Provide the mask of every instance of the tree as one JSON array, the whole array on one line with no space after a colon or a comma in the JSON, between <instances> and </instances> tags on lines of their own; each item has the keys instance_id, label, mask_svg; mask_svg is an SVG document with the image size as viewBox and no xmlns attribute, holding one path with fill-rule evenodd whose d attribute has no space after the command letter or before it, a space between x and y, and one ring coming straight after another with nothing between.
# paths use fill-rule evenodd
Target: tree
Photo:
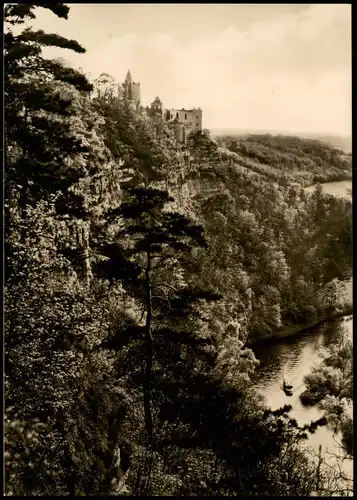
<instances>
[{"instance_id":1,"label":"tree","mask_svg":"<svg viewBox=\"0 0 357 500\"><path fill-rule=\"evenodd\" d=\"M170 264L181 254L188 251L196 245L205 246L202 226L195 225L186 217L176 212L169 211L166 206L174 200L166 192L151 188L137 188L128 189L128 198L120 207L109 212L108 217L111 222L115 222L117 217L132 223L117 233L116 237L133 237L132 244L125 250L131 275L130 279L141 287L142 297L144 301L146 318L143 332L145 336L146 352L145 360L146 364L144 392L145 425L149 450L154 446L154 438L151 405L153 353L153 326L155 322L154 312L161 307L157 305L161 301L169 303L170 314L183 315L195 298L205 298L204 294L197 293L189 296L188 290L178 289L170 283L157 281L155 274L164 267L168 269ZM109 269L115 260L122 259L119 247L115 255L115 242L101 249L108 254L108 250L112 254L110 259L99 267L106 270L109 276ZM179 341L180 334L169 328L155 329L156 334L163 336L177 336ZM170 303L168 291L172 297Z\"/></svg>"},{"instance_id":2,"label":"tree","mask_svg":"<svg viewBox=\"0 0 357 500\"><path fill-rule=\"evenodd\" d=\"M212 310L204 305L208 299L218 299L210 292L204 292L189 285L189 274L185 273L184 280L181 271L191 249L203 245L202 230L180 214L171 211L167 205L174 201L166 193L152 188L134 188L128 190L120 207L107 213L108 228L98 240L98 249L107 257L96 265L96 272L113 281L120 280L126 290L142 303L144 321L109 337L101 346L110 349L117 349L119 353L128 344L144 350L143 356L136 354L136 372L131 377L132 383L144 386L144 421L146 437L145 443L152 456L145 466L146 484L135 490L149 494L157 491L157 462L170 463L176 454L189 451L190 460L182 458L185 467L201 454L213 453L228 471L219 486L211 484L202 490L211 492L216 491L245 492L254 487L257 492L276 491L277 486L268 487L269 481L257 480L264 470L267 474L274 457L278 457L288 438L296 446L304 430L281 418L286 411L272 415L265 421L261 419L264 408L253 402L254 397L249 395L249 379L244 375L254 368L255 360L250 350L243 350L243 344L238 341L235 329L227 329L225 342L213 338L210 326ZM237 376L243 380L236 384L226 372L229 363ZM192 488L192 478L179 487L175 494L187 493L187 488ZM268 475L272 481L281 481L271 470ZM229 359L237 353L242 357L238 363ZM298 491L308 491L308 485L304 483ZM158 427L154 430L153 409ZM205 474L195 465L197 475ZM292 475L298 470L291 463ZM142 374L141 364L145 360L145 370ZM288 434L296 426L297 434ZM151 474L156 475L149 487ZM237 343L231 351L231 340ZM300 456L297 448L294 453ZM140 466L137 473L140 478Z\"/></svg>"},{"instance_id":3,"label":"tree","mask_svg":"<svg viewBox=\"0 0 357 500\"><path fill-rule=\"evenodd\" d=\"M101 117L88 98L92 87L83 74L65 65L59 60L45 59L42 55L43 46L58 47L84 54L85 49L74 40L68 40L56 34L47 34L42 31L35 31L30 27L23 29L21 25L26 21L35 17L34 8L39 7L50 9L55 15L67 19L69 8L62 4L28 4L22 5L9 5L5 7L5 21L8 28L5 37L5 113L6 135L6 196L5 211L9 220L11 210L19 211L23 222L27 216L28 206L34 206L41 200L54 201L58 218L54 225L58 234L59 219L66 220L67 225L81 226L79 233L89 228L89 212L93 207L92 193L94 185L111 169L103 168L110 164L111 154L105 146L99 133ZM85 241L76 243L84 257L82 264L88 282L90 277L89 250ZM16 230L24 237L24 224L20 222ZM10 225L6 225L6 232L9 237ZM7 244L7 252L11 254L12 250Z\"/></svg>"},{"instance_id":4,"label":"tree","mask_svg":"<svg viewBox=\"0 0 357 500\"><path fill-rule=\"evenodd\" d=\"M74 69L63 66L60 62L46 59L42 56L42 46L57 47L73 50L78 53L84 53L85 49L76 41L66 39L56 34L47 34L42 31L35 31L29 26L16 35L14 30L29 19L35 19L34 7L43 7L50 10L59 17L67 19L69 8L63 4L14 4L5 6L5 23L8 27L4 38L5 72L5 134L7 155L6 182L7 198L19 191L18 202L25 218L27 206L58 191L66 193L69 187L85 175L86 170L68 162L68 158L80 153L84 153L88 150L72 130L71 117L76 114L73 108L73 97L67 90L72 88L87 94L92 88L84 75Z\"/></svg>"},{"instance_id":5,"label":"tree","mask_svg":"<svg viewBox=\"0 0 357 500\"><path fill-rule=\"evenodd\" d=\"M350 340L344 338L344 332L341 332L341 340L339 344L330 346L328 354L320 364L312 369L310 373L304 377L304 381L307 388L301 396L302 401L307 403L318 404L323 411L329 425L335 433L342 432L342 444L348 454L353 455L352 436L353 421L351 417L352 411L352 344Z\"/></svg>"}]
</instances>

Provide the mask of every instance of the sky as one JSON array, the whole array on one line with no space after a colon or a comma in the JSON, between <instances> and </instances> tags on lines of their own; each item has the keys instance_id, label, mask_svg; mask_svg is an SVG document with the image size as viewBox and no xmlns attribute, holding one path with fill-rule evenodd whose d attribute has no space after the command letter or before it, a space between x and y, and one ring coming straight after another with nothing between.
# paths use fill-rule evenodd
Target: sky
<instances>
[{"instance_id":1,"label":"sky","mask_svg":"<svg viewBox=\"0 0 357 500\"><path fill-rule=\"evenodd\" d=\"M80 67L93 78L105 72L122 83L129 67L133 80L141 83L141 103L148 106L158 95L166 108L182 108L201 107L203 111L203 127L211 129L228 128L340 135L351 136L351 5L346 4L69 4L70 8L68 20L59 19L47 9L37 8L33 27L77 40L87 49L86 54L75 54L68 50L45 50L45 56L62 57L75 67Z\"/></svg>"}]
</instances>

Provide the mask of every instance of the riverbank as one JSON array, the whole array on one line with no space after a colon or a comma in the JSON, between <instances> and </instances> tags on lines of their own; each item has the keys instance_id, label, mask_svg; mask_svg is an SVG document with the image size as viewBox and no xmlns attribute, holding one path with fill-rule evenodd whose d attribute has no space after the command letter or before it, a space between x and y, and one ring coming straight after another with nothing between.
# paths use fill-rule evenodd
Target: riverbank
<instances>
[{"instance_id":1,"label":"riverbank","mask_svg":"<svg viewBox=\"0 0 357 500\"><path fill-rule=\"evenodd\" d=\"M311 329L324 323L330 321L341 318L345 316L349 316L353 314L353 308L351 303L345 306L343 310L333 315L329 314L324 315L314 321L309 323L292 325L284 327L280 329L269 335L267 335L256 340L247 343L247 347L253 347L258 344L267 342L272 343L275 341L279 341L284 338L297 337L305 333Z\"/></svg>"}]
</instances>

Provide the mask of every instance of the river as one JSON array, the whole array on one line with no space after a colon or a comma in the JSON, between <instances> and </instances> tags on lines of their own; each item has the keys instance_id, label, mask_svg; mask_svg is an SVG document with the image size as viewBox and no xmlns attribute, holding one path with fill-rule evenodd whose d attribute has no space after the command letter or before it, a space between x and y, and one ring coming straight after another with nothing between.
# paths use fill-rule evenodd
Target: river
<instances>
[{"instance_id":1,"label":"river","mask_svg":"<svg viewBox=\"0 0 357 500\"><path fill-rule=\"evenodd\" d=\"M273 410L288 404L293 405L290 415L302 425L322 417L322 411L315 406L305 407L301 404L299 396L305 389L303 381L305 375L309 373L312 367L320 363L323 355L327 353L326 348L343 335L347 336L352 339L352 328L353 318L350 316L320 325L296 337L280 339L260 344L254 346L253 350L260 364L256 371L254 382L255 387L265 396L267 403ZM309 439L308 445L317 453L321 444L323 457L334 466L334 462L327 452L337 452L336 440L340 441L340 436L334 436L333 432L325 426L319 428ZM351 180L322 184L324 192L338 196L352 197L349 190L353 187ZM285 377L294 385L293 397L286 396L282 389L282 383ZM343 471L353 478L353 460L348 460L344 462ZM346 294L352 302L352 279L346 282ZM308 190L312 191L315 186L311 186Z\"/></svg>"},{"instance_id":2,"label":"river","mask_svg":"<svg viewBox=\"0 0 357 500\"><path fill-rule=\"evenodd\" d=\"M315 406L305 407L301 404L299 396L305 389L303 381L304 376L310 372L311 368L321 362L321 357L327 352L326 348L334 343L341 335L345 335L352 339L352 315L317 326L297 337L292 337L273 342L258 344L253 349L260 364L256 371L254 382L256 389L265 396L267 403L273 410L288 404L292 405L290 416L298 421L301 425L306 424L321 417L324 413ZM337 446L335 440L339 441L341 436L334 436L332 431L325 426L319 428L309 439L309 445L317 454L321 444L322 454L329 462L333 463L327 452L337 452ZM294 396L286 396L282 389L282 384L284 377L294 385ZM353 461L349 460L344 463L344 470L351 478L353 471Z\"/></svg>"},{"instance_id":3,"label":"river","mask_svg":"<svg viewBox=\"0 0 357 500\"><path fill-rule=\"evenodd\" d=\"M340 181L325 183L321 184L323 191L327 194L340 197L344 197L352 199L352 180L344 180ZM309 193L313 192L316 186L317 185L312 185L305 188L305 191Z\"/></svg>"}]
</instances>

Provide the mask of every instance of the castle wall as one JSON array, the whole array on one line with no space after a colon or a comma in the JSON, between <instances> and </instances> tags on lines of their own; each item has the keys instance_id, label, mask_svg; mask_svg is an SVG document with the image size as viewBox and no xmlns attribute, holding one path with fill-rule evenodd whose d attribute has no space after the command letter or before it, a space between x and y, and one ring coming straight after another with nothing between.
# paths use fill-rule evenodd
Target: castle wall
<instances>
[{"instance_id":1,"label":"castle wall","mask_svg":"<svg viewBox=\"0 0 357 500\"><path fill-rule=\"evenodd\" d=\"M176 130L176 135L181 142L186 142L186 138L190 133L194 133L202 130L202 110L193 108L189 110L187 109L182 109L180 110L176 109L166 110L166 119L170 121L173 120L177 120L181 123L181 127L177 126L175 130Z\"/></svg>"},{"instance_id":2,"label":"castle wall","mask_svg":"<svg viewBox=\"0 0 357 500\"><path fill-rule=\"evenodd\" d=\"M174 119L176 118L182 122L186 127L191 127L194 131L198 131L202 130L202 109L194 109L190 110L184 109L179 110L177 109L170 109L170 119Z\"/></svg>"},{"instance_id":3,"label":"castle wall","mask_svg":"<svg viewBox=\"0 0 357 500\"><path fill-rule=\"evenodd\" d=\"M174 129L175 131L175 135L178 141L182 142L186 142L186 136L185 129L184 125L180 124L176 124Z\"/></svg>"}]
</instances>

